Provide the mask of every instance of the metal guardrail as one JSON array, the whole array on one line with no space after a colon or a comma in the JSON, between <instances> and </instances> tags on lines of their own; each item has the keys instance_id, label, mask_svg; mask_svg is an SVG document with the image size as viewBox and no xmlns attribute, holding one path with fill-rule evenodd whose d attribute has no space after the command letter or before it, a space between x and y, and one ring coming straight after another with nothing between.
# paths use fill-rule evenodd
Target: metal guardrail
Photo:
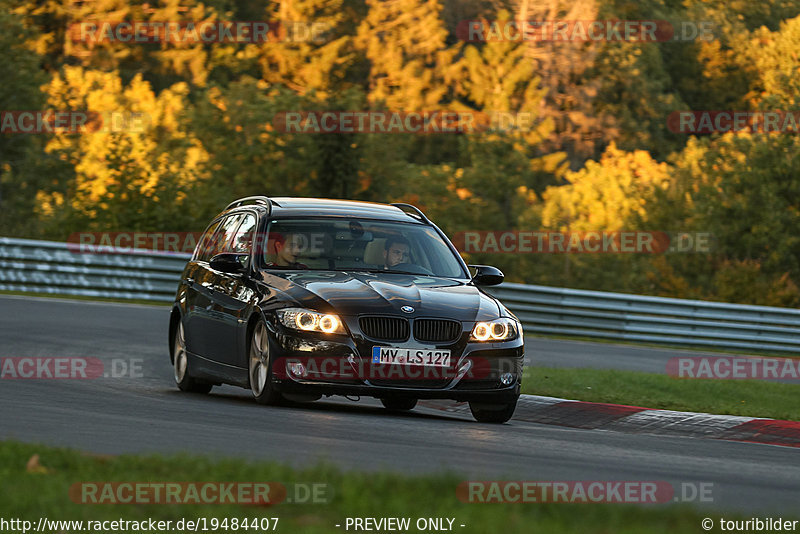
<instances>
[{"instance_id":1,"label":"metal guardrail","mask_svg":"<svg viewBox=\"0 0 800 534\"><path fill-rule=\"evenodd\" d=\"M180 274L191 255L183 253L179 254L162 253L150 251L133 251L126 253L102 254L73 253L68 243L0 237L0 290L95 297L106 297L170 302L174 299Z\"/></svg>"},{"instance_id":2,"label":"metal guardrail","mask_svg":"<svg viewBox=\"0 0 800 534\"><path fill-rule=\"evenodd\" d=\"M574 336L689 346L800 353L800 310L783 308L734 304L506 283L488 290L506 304L521 319L526 332L545 335ZM140 251L110 254L75 254L66 243L0 237L0 290L171 302L175 294L178 278L190 255Z\"/></svg>"},{"instance_id":3,"label":"metal guardrail","mask_svg":"<svg viewBox=\"0 0 800 534\"><path fill-rule=\"evenodd\" d=\"M796 309L703 301L507 283L489 291L499 298L517 315L528 333L568 336L579 336L617 340L732 349L759 350L800 353L800 310Z\"/></svg>"}]
</instances>

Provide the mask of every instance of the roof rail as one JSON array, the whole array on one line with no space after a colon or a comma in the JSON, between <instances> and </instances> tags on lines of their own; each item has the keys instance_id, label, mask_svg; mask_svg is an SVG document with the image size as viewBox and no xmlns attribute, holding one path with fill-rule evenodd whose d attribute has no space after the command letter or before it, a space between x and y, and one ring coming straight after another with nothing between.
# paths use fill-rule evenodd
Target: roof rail
<instances>
[{"instance_id":1,"label":"roof rail","mask_svg":"<svg viewBox=\"0 0 800 534\"><path fill-rule=\"evenodd\" d=\"M267 206L268 213L271 213L273 204L275 204L269 197L263 196L251 196L249 197L241 198L229 204L223 211L227 211L227 210L247 204L255 204Z\"/></svg>"},{"instance_id":2,"label":"roof rail","mask_svg":"<svg viewBox=\"0 0 800 534\"><path fill-rule=\"evenodd\" d=\"M413 205L406 203L392 203L391 205L396 207L400 209L405 213L409 215L430 224L430 221L420 209Z\"/></svg>"}]
</instances>

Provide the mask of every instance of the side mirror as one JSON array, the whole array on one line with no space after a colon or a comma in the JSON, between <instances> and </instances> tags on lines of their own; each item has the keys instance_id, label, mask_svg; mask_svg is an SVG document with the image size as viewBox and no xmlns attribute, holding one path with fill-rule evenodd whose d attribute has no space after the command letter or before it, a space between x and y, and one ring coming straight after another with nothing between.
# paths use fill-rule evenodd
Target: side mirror
<instances>
[{"instance_id":1,"label":"side mirror","mask_svg":"<svg viewBox=\"0 0 800 534\"><path fill-rule=\"evenodd\" d=\"M495 267L486 265L469 265L470 268L474 268L476 272L472 279L472 283L476 286L492 286L501 284L504 280L504 273Z\"/></svg>"},{"instance_id":2,"label":"side mirror","mask_svg":"<svg viewBox=\"0 0 800 534\"><path fill-rule=\"evenodd\" d=\"M243 262L247 260L248 254L232 253L221 253L212 257L209 263L210 267L215 270L230 274L238 274L246 272Z\"/></svg>"}]
</instances>

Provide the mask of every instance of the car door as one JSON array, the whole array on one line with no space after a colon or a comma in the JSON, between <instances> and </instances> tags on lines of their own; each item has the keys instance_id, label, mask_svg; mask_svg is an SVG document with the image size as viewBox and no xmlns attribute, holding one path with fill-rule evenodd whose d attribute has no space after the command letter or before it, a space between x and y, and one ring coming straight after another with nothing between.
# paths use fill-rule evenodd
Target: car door
<instances>
[{"instance_id":1,"label":"car door","mask_svg":"<svg viewBox=\"0 0 800 534\"><path fill-rule=\"evenodd\" d=\"M212 347L214 360L224 364L236 367L245 367L244 347L240 346L241 338L238 334L246 321L248 308L255 294L247 274L231 274L211 269L214 274L213 291L210 295L214 320L209 323L210 333L213 338ZM245 268L249 266L249 257L258 217L253 213L245 213L231 238L224 243L224 252L231 253L247 254L248 258L244 263Z\"/></svg>"},{"instance_id":2,"label":"car door","mask_svg":"<svg viewBox=\"0 0 800 534\"><path fill-rule=\"evenodd\" d=\"M204 245L198 258L193 273L191 285L195 295L194 304L190 313L190 318L185 326L187 330L187 337L191 337L191 342L187 341L187 349L191 352L208 359L218 361L218 346L220 342L217 338L220 328L220 322L224 320L216 306L218 298L215 294L220 286L218 278L221 273L210 268L209 262L212 257L226 250L226 243L230 241L245 215L240 213L227 216L223 218L211 237Z\"/></svg>"},{"instance_id":3,"label":"car door","mask_svg":"<svg viewBox=\"0 0 800 534\"><path fill-rule=\"evenodd\" d=\"M208 352L203 329L203 317L211 303L207 289L208 279L211 275L207 268L207 264L215 248L214 239L221 225L225 219L221 218L212 222L204 233L195 250L192 258L187 265L182 282L185 286L185 302L183 322L185 331L187 351L202 356L207 356Z\"/></svg>"}]
</instances>

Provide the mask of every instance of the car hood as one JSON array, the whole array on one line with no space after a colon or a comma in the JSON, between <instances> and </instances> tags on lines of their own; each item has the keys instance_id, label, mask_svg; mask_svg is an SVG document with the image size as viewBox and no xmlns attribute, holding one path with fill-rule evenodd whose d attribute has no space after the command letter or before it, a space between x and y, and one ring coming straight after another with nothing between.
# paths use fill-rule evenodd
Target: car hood
<instances>
[{"instance_id":1,"label":"car hood","mask_svg":"<svg viewBox=\"0 0 800 534\"><path fill-rule=\"evenodd\" d=\"M277 273L262 273L263 282L296 301L300 306L321 311L330 311L343 315L381 314L402 315L410 317L434 317L449 318L461 321L485 320L498 317L501 309L497 301L474 286L452 279L436 277L385 273L313 271ZM408 305L415 310L409 314L400 309Z\"/></svg>"}]
</instances>

